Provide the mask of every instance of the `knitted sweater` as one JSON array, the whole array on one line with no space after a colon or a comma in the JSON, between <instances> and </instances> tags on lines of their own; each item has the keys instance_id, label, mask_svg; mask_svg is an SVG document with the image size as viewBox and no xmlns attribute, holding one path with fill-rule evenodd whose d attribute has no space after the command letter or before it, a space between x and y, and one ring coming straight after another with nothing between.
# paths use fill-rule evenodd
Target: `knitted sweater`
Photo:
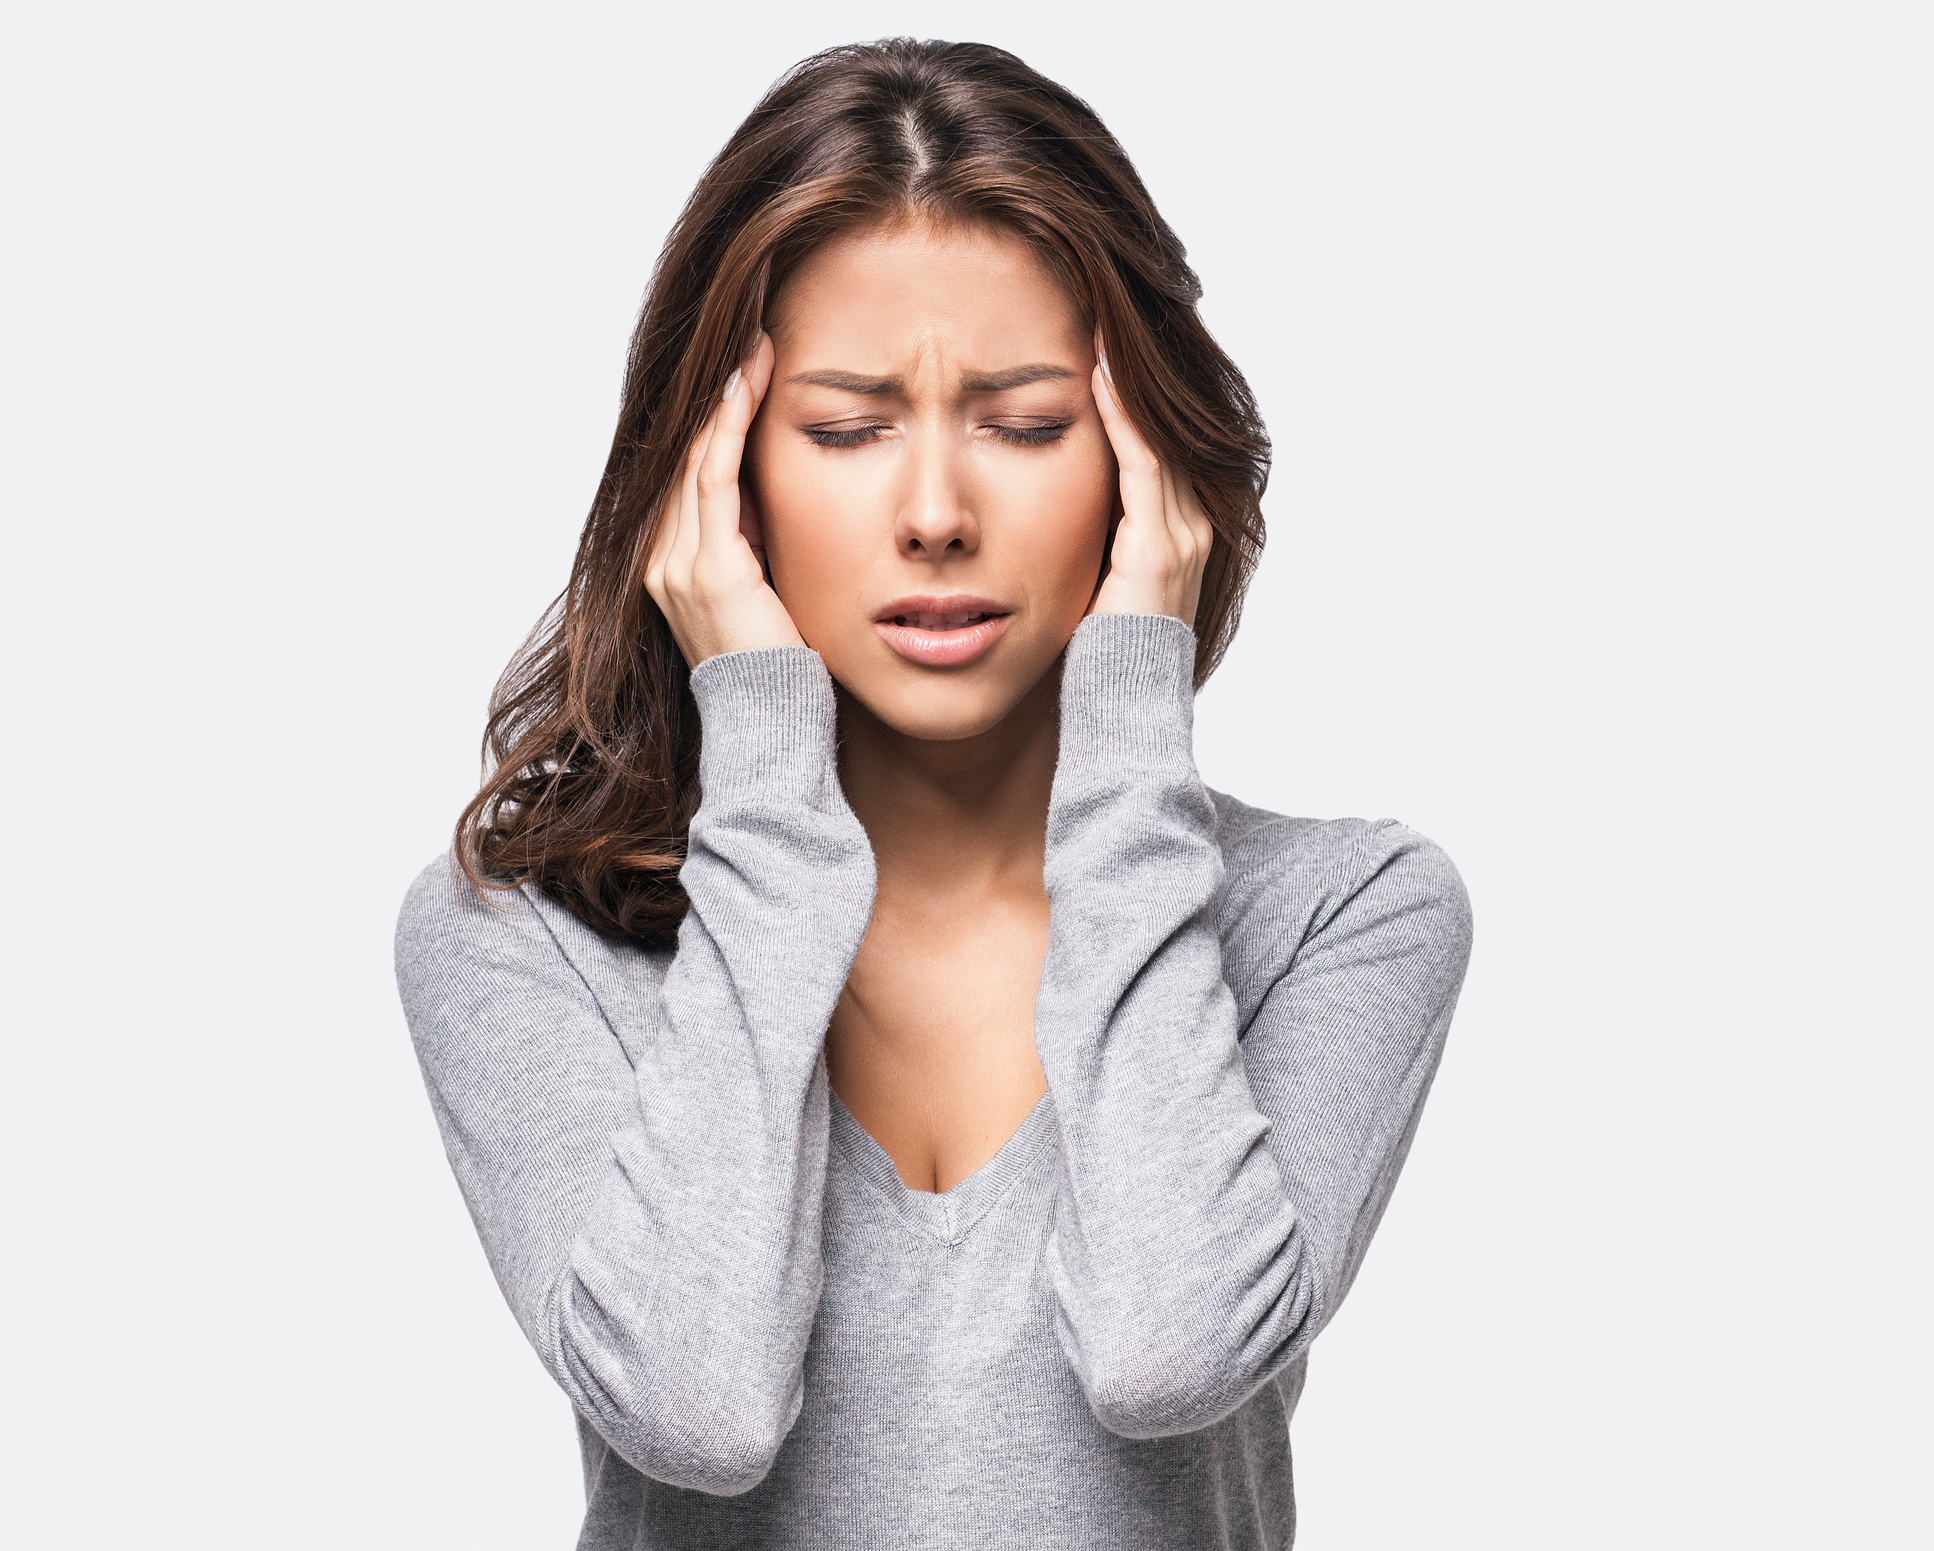
<instances>
[{"instance_id":1,"label":"knitted sweater","mask_svg":"<svg viewBox=\"0 0 1934 1551\"><path fill-rule=\"evenodd\" d=\"M403 1002L447 1152L502 1292L539 1357L576 1407L588 1497L580 1548L1283 1547L1294 1535L1288 1433L1309 1345L1347 1292L1395 1182L1434 1073L1468 957L1471 915L1459 877L1438 847L1395 821L1315 821L1264 813L1204 788L1191 757L1193 635L1167 617L1122 614L1085 620L1067 649L1045 868L1051 923L1035 1036L1049 1091L992 1161L942 1195L914 1190L828 1087L822 1037L871 916L874 858L837 779L833 685L816 653L793 647L723 654L697 668L702 794L682 875L691 903L673 952L603 939L532 887L479 899L444 858L423 872L404 903L396 947Z\"/></svg>"}]
</instances>

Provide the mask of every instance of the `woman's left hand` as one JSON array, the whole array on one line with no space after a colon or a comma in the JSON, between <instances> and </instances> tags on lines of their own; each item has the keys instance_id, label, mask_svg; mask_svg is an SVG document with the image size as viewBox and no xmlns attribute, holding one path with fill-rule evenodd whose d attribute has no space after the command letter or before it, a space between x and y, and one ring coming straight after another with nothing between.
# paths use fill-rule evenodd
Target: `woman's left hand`
<instances>
[{"instance_id":1,"label":"woman's left hand","mask_svg":"<svg viewBox=\"0 0 1934 1551\"><path fill-rule=\"evenodd\" d=\"M1178 479L1162 465L1127 417L1115 396L1105 354L1097 340L1098 363L1092 375L1094 397L1119 466L1123 514L1114 533L1108 572L1089 608L1089 613L1147 613L1167 615L1193 626L1205 566L1213 537L1213 528L1186 479Z\"/></svg>"}]
</instances>

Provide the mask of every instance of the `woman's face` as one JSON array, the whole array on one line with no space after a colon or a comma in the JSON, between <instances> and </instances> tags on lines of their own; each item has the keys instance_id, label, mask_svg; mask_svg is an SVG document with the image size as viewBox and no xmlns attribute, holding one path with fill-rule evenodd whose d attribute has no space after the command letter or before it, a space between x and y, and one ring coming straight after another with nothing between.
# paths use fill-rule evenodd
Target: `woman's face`
<instances>
[{"instance_id":1,"label":"woman's face","mask_svg":"<svg viewBox=\"0 0 1934 1551\"><path fill-rule=\"evenodd\" d=\"M775 591L839 685L888 726L913 737L943 740L971 736L998 725L1047 674L1092 600L1116 499L1117 467L1089 388L1095 348L1069 296L1019 239L997 230L905 224L858 233L827 243L791 274L772 307L773 374L746 448L747 525L756 548L762 540Z\"/></svg>"}]
</instances>

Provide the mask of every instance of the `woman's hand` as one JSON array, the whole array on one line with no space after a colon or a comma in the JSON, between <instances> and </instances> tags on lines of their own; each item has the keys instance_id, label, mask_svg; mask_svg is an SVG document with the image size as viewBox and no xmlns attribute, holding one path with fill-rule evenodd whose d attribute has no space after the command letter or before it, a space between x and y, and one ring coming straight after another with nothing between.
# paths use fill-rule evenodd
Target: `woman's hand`
<instances>
[{"instance_id":1,"label":"woman's hand","mask_svg":"<svg viewBox=\"0 0 1934 1551\"><path fill-rule=\"evenodd\" d=\"M667 504L646 562L646 589L664 613L688 665L694 669L710 657L737 650L805 644L784 606L765 580L762 567L741 530L740 468L747 432L770 381L774 355L771 339L762 332L751 358L729 379L720 402L691 445L679 484L666 497Z\"/></svg>"},{"instance_id":2,"label":"woman's hand","mask_svg":"<svg viewBox=\"0 0 1934 1551\"><path fill-rule=\"evenodd\" d=\"M1214 531L1189 484L1164 468L1134 427L1116 399L1106 357L1097 336L1098 363L1093 373L1093 394L1120 469L1120 490L1124 513L1114 534L1108 571L1088 612L1167 614L1192 627Z\"/></svg>"}]
</instances>

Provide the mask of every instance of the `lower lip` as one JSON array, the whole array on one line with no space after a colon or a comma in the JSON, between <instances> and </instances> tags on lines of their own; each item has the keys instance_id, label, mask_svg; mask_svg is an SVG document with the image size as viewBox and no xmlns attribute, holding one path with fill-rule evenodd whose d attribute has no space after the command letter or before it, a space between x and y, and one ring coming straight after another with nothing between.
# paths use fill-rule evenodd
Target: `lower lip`
<instances>
[{"instance_id":1,"label":"lower lip","mask_svg":"<svg viewBox=\"0 0 1934 1551\"><path fill-rule=\"evenodd\" d=\"M996 615L975 625L947 631L929 631L895 624L890 621L876 622L875 629L889 648L908 661L924 666L949 667L971 663L988 651L1004 632L1012 615Z\"/></svg>"}]
</instances>

